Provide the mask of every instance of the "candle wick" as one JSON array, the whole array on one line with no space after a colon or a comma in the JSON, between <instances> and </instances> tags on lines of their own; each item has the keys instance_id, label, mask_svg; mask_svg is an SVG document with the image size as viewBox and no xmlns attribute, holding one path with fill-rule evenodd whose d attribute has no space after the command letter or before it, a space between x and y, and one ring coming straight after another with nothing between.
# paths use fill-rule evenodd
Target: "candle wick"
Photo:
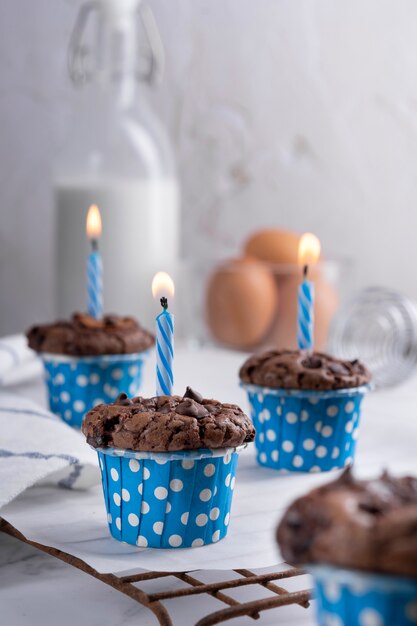
<instances>
[{"instance_id":1,"label":"candle wick","mask_svg":"<svg viewBox=\"0 0 417 626\"><path fill-rule=\"evenodd\" d=\"M160 300L160 303L162 307L166 310L168 309L168 301L166 297L162 297Z\"/></svg>"},{"instance_id":2,"label":"candle wick","mask_svg":"<svg viewBox=\"0 0 417 626\"><path fill-rule=\"evenodd\" d=\"M94 238L92 238L91 241L91 246L93 251L97 251L98 249L98 240Z\"/></svg>"},{"instance_id":3,"label":"candle wick","mask_svg":"<svg viewBox=\"0 0 417 626\"><path fill-rule=\"evenodd\" d=\"M306 279L308 274L308 265L304 265L303 270L303 275L304 279Z\"/></svg>"}]
</instances>

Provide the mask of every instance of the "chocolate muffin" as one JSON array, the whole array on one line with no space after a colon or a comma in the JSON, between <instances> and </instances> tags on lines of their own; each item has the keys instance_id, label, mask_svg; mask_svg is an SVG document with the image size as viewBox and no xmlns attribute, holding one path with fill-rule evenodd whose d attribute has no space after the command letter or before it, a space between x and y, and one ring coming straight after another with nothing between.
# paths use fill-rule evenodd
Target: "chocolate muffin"
<instances>
[{"instance_id":1,"label":"chocolate muffin","mask_svg":"<svg viewBox=\"0 0 417 626\"><path fill-rule=\"evenodd\" d=\"M277 529L277 539L284 559L293 565L328 564L351 569L413 577L417 577L417 478L410 476L397 478L385 473L373 480L356 480L348 468L337 480L313 490L305 496L297 500L289 507Z\"/></svg>"},{"instance_id":2,"label":"chocolate muffin","mask_svg":"<svg viewBox=\"0 0 417 626\"><path fill-rule=\"evenodd\" d=\"M371 374L363 364L356 359L352 361L339 359L324 353L299 350L273 350L260 354L255 354L245 361L240 370L239 375L242 382L272 388L324 391L329 390L345 389L362 386L371 380Z\"/></svg>"},{"instance_id":3,"label":"chocolate muffin","mask_svg":"<svg viewBox=\"0 0 417 626\"><path fill-rule=\"evenodd\" d=\"M27 332L29 347L37 352L75 356L87 356L121 354L129 354L143 352L154 344L154 336L140 326L138 322L132 317L122 317L114 315L106 315L101 319L96 319L87 314L75 313L69 321L58 321L54 323L34 326Z\"/></svg>"},{"instance_id":4,"label":"chocolate muffin","mask_svg":"<svg viewBox=\"0 0 417 626\"><path fill-rule=\"evenodd\" d=\"M82 430L89 444L98 448L112 447L137 451L168 451L191 450L203 448L216 448L235 447L254 440L255 431L251 421L237 405L225 404L215 400L204 399L201 395L188 388L183 396L164 396L148 398L136 397L130 400L126 394L121 394L114 403L98 405L87 413L82 426Z\"/></svg>"}]
</instances>

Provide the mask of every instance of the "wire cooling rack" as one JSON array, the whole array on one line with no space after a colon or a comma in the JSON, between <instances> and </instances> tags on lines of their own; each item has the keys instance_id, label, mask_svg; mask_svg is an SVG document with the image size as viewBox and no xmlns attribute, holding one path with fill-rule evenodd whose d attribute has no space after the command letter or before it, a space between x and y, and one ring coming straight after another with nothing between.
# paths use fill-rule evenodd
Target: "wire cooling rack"
<instances>
[{"instance_id":1,"label":"wire cooling rack","mask_svg":"<svg viewBox=\"0 0 417 626\"><path fill-rule=\"evenodd\" d=\"M231 579L205 583L199 579L199 571L187 572L167 572L143 571L123 576L107 573L100 573L79 558L55 548L29 540L19 531L5 520L0 517L0 531L5 533L82 571L110 586L114 589L128 596L151 611L161 626L175 626L163 601L180 598L184 603L186 598L202 594L208 594L226 606L198 620L195 626L212 626L242 616L247 616L255 620L259 618L261 612L293 604L297 604L306 609L309 605L310 591L306 590L291 592L282 587L281 583L295 577L303 575L304 571L293 568L258 575L247 569L237 569L232 571L237 575ZM176 589L150 593L140 588L141 583L158 580L163 578L180 580L184 585ZM248 602L241 602L226 593L226 591L244 587L256 584L262 597ZM265 598L264 590L269 592Z\"/></svg>"}]
</instances>

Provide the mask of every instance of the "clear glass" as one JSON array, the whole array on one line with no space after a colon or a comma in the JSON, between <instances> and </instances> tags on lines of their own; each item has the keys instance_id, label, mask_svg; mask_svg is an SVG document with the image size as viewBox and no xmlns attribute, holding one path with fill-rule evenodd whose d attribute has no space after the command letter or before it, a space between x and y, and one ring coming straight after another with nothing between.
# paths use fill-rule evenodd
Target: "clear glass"
<instances>
[{"instance_id":1,"label":"clear glass","mask_svg":"<svg viewBox=\"0 0 417 626\"><path fill-rule=\"evenodd\" d=\"M390 386L400 383L417 371L417 304L405 296L391 289L378 287L371 287L360 292L343 306L333 324L330 342L330 349L337 356L349 359L358 358L366 364L373 374L373 383L379 387Z\"/></svg>"},{"instance_id":2,"label":"clear glass","mask_svg":"<svg viewBox=\"0 0 417 626\"><path fill-rule=\"evenodd\" d=\"M88 7L82 30L77 26L76 41L71 41L71 66L80 88L65 151L59 158L54 175L54 183L57 229L57 307L59 316L68 316L73 310L85 310L85 261L89 250L85 232L85 219L88 208L93 203L98 205L102 216L103 232L99 244L104 266L104 306L106 311L137 315L145 326L152 327L154 318L150 288L153 275L160 270L175 271L179 253L179 192L171 148L163 127L147 102L147 86L139 84L137 10L139 2L103 1Z\"/></svg>"},{"instance_id":3,"label":"clear glass","mask_svg":"<svg viewBox=\"0 0 417 626\"><path fill-rule=\"evenodd\" d=\"M182 337L195 344L211 343L245 352L271 348L296 348L298 287L302 279L302 269L297 265L275 265L254 260L250 263L232 260L215 261L196 263L182 263L178 274L176 294L178 313L177 317ZM315 349L326 349L331 324L347 291L350 287L351 268L348 260L326 260L316 266L310 277L315 284Z\"/></svg>"}]
</instances>

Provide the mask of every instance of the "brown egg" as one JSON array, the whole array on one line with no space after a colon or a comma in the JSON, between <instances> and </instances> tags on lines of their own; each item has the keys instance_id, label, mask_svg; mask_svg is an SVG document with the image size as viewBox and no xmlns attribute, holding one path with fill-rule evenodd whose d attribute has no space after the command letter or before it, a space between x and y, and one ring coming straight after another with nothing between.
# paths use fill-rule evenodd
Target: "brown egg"
<instances>
[{"instance_id":1,"label":"brown egg","mask_svg":"<svg viewBox=\"0 0 417 626\"><path fill-rule=\"evenodd\" d=\"M219 267L210 278L207 288L206 303L207 321L209 328L215 339L228 346L241 349L254 347L260 343L270 328L276 311L278 300L278 288L271 272L266 265L254 259L242 258L227 262Z\"/></svg>"},{"instance_id":2,"label":"brown egg","mask_svg":"<svg viewBox=\"0 0 417 626\"><path fill-rule=\"evenodd\" d=\"M297 275L279 278L280 299L276 321L266 341L266 345L278 348L297 348L297 323L298 301L298 288L301 279ZM315 288L314 311L314 350L324 350L327 343L330 325L339 305L339 296L334 287L323 278L318 276L314 281Z\"/></svg>"},{"instance_id":3,"label":"brown egg","mask_svg":"<svg viewBox=\"0 0 417 626\"><path fill-rule=\"evenodd\" d=\"M248 239L244 247L245 254L263 261L275 264L297 264L298 260L298 248L300 236L294 232L277 229L267 229L256 232Z\"/></svg>"}]
</instances>

